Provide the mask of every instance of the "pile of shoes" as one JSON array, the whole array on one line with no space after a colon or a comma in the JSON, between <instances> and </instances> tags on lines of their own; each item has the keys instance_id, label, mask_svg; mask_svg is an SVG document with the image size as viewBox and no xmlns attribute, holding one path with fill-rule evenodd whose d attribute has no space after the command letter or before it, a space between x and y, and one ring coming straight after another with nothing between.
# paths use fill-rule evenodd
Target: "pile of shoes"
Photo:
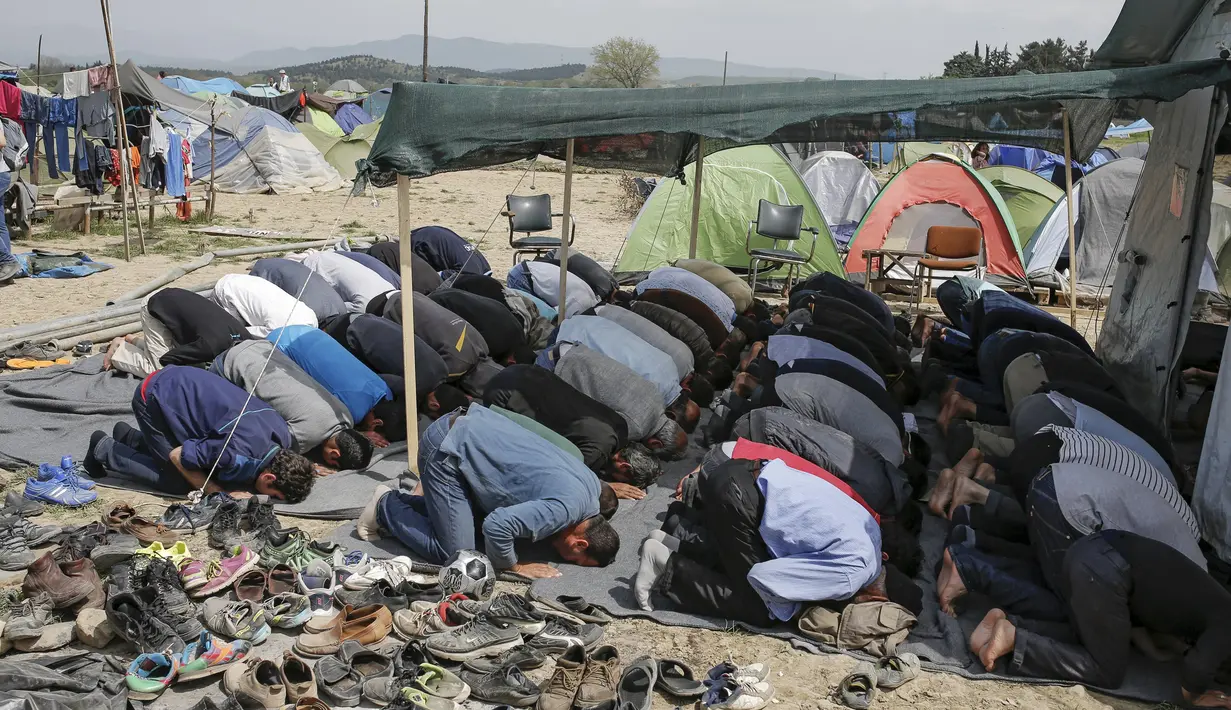
<instances>
[{"instance_id":1,"label":"pile of shoes","mask_svg":"<svg viewBox=\"0 0 1231 710\"><path fill-rule=\"evenodd\" d=\"M28 500L11 492L6 499L4 507L0 509L0 570L9 571L19 571L27 568L35 561L36 555L31 549L49 544L62 534L62 529L58 526L50 526L40 525L30 522L29 518L39 516L45 511L42 503Z\"/></svg>"},{"instance_id":2,"label":"pile of shoes","mask_svg":"<svg viewBox=\"0 0 1231 710\"><path fill-rule=\"evenodd\" d=\"M5 366L10 369L21 370L38 369L55 365L71 364L72 361L65 352L55 347L51 343L37 344L32 341L25 341L6 349L3 354Z\"/></svg>"}]
</instances>

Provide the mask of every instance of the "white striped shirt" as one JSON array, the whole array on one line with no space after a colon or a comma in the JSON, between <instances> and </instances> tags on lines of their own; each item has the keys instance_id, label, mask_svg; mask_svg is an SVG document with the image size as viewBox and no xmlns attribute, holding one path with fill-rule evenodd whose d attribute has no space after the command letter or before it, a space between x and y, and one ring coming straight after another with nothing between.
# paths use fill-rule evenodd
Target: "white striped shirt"
<instances>
[{"instance_id":1,"label":"white striped shirt","mask_svg":"<svg viewBox=\"0 0 1231 710\"><path fill-rule=\"evenodd\" d=\"M1073 463L1089 465L1106 470L1119 472L1152 491L1177 512L1197 540L1201 538L1200 528L1191 509L1169 477L1162 473L1143 456L1122 445L1108 439L1077 429L1048 424L1040 431L1054 433L1061 441L1058 463Z\"/></svg>"}]
</instances>

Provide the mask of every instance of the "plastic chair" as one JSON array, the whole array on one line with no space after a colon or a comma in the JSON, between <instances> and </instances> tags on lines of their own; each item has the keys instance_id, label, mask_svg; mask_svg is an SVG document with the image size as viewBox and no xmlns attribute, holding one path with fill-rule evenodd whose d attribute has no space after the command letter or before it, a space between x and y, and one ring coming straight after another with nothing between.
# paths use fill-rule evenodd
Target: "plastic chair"
<instances>
[{"instance_id":1,"label":"plastic chair","mask_svg":"<svg viewBox=\"0 0 1231 710\"><path fill-rule=\"evenodd\" d=\"M544 194L532 196L507 195L506 200L506 210L501 213L509 219L509 244L513 251L513 263L517 264L522 254L538 256L559 248L561 244L560 237L536 236L554 230L553 217L564 217L563 213L552 213L550 195ZM577 223L570 213L571 227L568 244L572 245L576 235ZM514 238L517 233L524 233L526 237Z\"/></svg>"},{"instance_id":2,"label":"plastic chair","mask_svg":"<svg viewBox=\"0 0 1231 710\"><path fill-rule=\"evenodd\" d=\"M749 223L745 246L746 252L750 257L750 286L754 294L762 262L773 264L772 271L784 265L788 267L786 289L790 289L801 265L810 261L815 251L820 229L814 227L802 228L804 209L801 205L779 205L763 199L759 202L757 219ZM801 232L809 232L813 235L811 248L806 256L793 249L793 243L801 238ZM774 240L772 248L751 248L751 238L754 232L758 235ZM787 242L786 248L779 247L779 242Z\"/></svg>"}]
</instances>

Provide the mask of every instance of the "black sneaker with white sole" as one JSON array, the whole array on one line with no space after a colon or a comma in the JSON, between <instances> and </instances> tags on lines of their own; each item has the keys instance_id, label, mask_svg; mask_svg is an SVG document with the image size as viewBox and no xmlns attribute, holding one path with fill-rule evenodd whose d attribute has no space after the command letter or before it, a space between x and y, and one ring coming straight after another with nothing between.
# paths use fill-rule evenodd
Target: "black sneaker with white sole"
<instances>
[{"instance_id":1,"label":"black sneaker with white sole","mask_svg":"<svg viewBox=\"0 0 1231 710\"><path fill-rule=\"evenodd\" d=\"M561 618L552 618L543 630L527 641L528 645L549 655L554 655L564 652L571 646L577 645L584 647L588 651L593 649L605 633L603 627L595 624L577 624Z\"/></svg>"},{"instance_id":2,"label":"black sneaker with white sole","mask_svg":"<svg viewBox=\"0 0 1231 710\"><path fill-rule=\"evenodd\" d=\"M489 673L478 673L464 668L461 672L461 677L471 688L471 696L484 702L515 707L527 707L536 703L541 695L538 686L525 677L517 667L508 667Z\"/></svg>"},{"instance_id":3,"label":"black sneaker with white sole","mask_svg":"<svg viewBox=\"0 0 1231 710\"><path fill-rule=\"evenodd\" d=\"M424 644L426 649L437 657L448 660L461 662L481 657L498 655L523 643L521 635L517 629L508 623L491 619L483 613L461 626L455 627L429 637Z\"/></svg>"},{"instance_id":4,"label":"black sneaker with white sole","mask_svg":"<svg viewBox=\"0 0 1231 710\"><path fill-rule=\"evenodd\" d=\"M523 671L536 669L546 664L548 657L541 651L526 645L521 645L504 652L495 657L473 659L465 662L464 667L469 670L480 673L489 673L497 671L503 668L515 667Z\"/></svg>"},{"instance_id":5,"label":"black sneaker with white sole","mask_svg":"<svg viewBox=\"0 0 1231 710\"><path fill-rule=\"evenodd\" d=\"M506 592L498 595L486 603L469 600L460 600L452 604L466 614L477 615L484 612L490 619L505 622L515 627L520 633L532 635L540 632L546 627L546 617L542 612L534 608L528 599L523 596Z\"/></svg>"}]
</instances>

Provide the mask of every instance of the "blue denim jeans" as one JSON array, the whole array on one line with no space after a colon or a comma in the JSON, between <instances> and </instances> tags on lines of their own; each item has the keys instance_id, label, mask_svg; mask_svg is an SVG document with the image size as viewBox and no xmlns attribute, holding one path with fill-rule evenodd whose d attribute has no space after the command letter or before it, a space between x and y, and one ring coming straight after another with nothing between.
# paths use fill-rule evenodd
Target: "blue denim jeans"
<instances>
[{"instance_id":1,"label":"blue denim jeans","mask_svg":"<svg viewBox=\"0 0 1231 710\"><path fill-rule=\"evenodd\" d=\"M14 260L11 251L10 236L2 209L0 209L0 264L6 263ZM8 190L12 181L12 174L8 171L0 173L0 197L1 199Z\"/></svg>"},{"instance_id":2,"label":"blue denim jeans","mask_svg":"<svg viewBox=\"0 0 1231 710\"><path fill-rule=\"evenodd\" d=\"M531 281L525 270L518 264L508 271L506 275L506 285L510 288L530 293L534 293Z\"/></svg>"},{"instance_id":3,"label":"blue denim jeans","mask_svg":"<svg viewBox=\"0 0 1231 710\"><path fill-rule=\"evenodd\" d=\"M140 429L128 429L123 437L118 439L106 437L100 441L93 452L107 475L139 483L168 494L185 495L192 489L188 482L170 462L170 453L174 446L161 431L162 418L160 413L150 408L139 387L134 394L133 409Z\"/></svg>"},{"instance_id":4,"label":"blue denim jeans","mask_svg":"<svg viewBox=\"0 0 1231 710\"><path fill-rule=\"evenodd\" d=\"M420 441L419 464L423 495L417 496L398 490L385 495L378 505L377 517L378 523L418 556L429 562L440 564L456 551L476 548L476 519L462 472L449 456L438 450L450 429L450 415L439 418L428 427Z\"/></svg>"}]
</instances>

